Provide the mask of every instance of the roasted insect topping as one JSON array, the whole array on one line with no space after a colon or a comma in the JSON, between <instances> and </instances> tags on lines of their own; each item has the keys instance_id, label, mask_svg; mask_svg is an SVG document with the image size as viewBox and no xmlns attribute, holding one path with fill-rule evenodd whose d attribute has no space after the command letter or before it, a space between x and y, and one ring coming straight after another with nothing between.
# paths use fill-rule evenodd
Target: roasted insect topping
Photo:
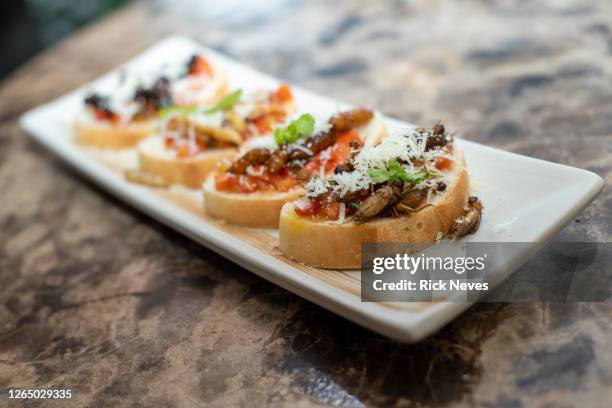
<instances>
[{"instance_id":1,"label":"roasted insect topping","mask_svg":"<svg viewBox=\"0 0 612 408\"><path fill-rule=\"evenodd\" d=\"M458 238L465 235L471 234L477 231L479 227L481 219L483 207L481 201L476 197L470 196L464 210L464 215L456 219L447 235L451 238Z\"/></svg>"},{"instance_id":2,"label":"roasted insect topping","mask_svg":"<svg viewBox=\"0 0 612 408\"><path fill-rule=\"evenodd\" d=\"M305 159L312 156L322 150L334 144L336 140L337 134L336 132L327 132L323 133L320 133L314 136L307 141L303 149L293 149L289 156L290 160L298 160Z\"/></svg>"},{"instance_id":3,"label":"roasted insect topping","mask_svg":"<svg viewBox=\"0 0 612 408\"><path fill-rule=\"evenodd\" d=\"M444 125L438 123L432 127L431 131L427 139L426 146L426 152L435 149L433 148L438 148L446 146L449 143L450 139L446 134ZM427 133L427 129L417 129L419 130Z\"/></svg>"},{"instance_id":4,"label":"roasted insect topping","mask_svg":"<svg viewBox=\"0 0 612 408\"><path fill-rule=\"evenodd\" d=\"M139 87L136 91L133 99L141 105L141 110L134 116L143 117L150 117L156 114L158 110L172 105L172 99L170 91L170 81L165 77L161 77L149 88Z\"/></svg>"},{"instance_id":5,"label":"roasted insect topping","mask_svg":"<svg viewBox=\"0 0 612 408\"><path fill-rule=\"evenodd\" d=\"M354 217L356 222L365 222L375 217L388 207L400 199L402 190L396 183L391 183L382 186L373 192L374 193L364 200L360 205Z\"/></svg>"},{"instance_id":6,"label":"roasted insect topping","mask_svg":"<svg viewBox=\"0 0 612 408\"><path fill-rule=\"evenodd\" d=\"M339 113L333 116L330 121L331 125L331 130L334 132L346 132L366 124L373 118L373 112L369 110L361 108Z\"/></svg>"},{"instance_id":7,"label":"roasted insect topping","mask_svg":"<svg viewBox=\"0 0 612 408\"><path fill-rule=\"evenodd\" d=\"M289 154L285 148L282 146L275 150L270 156L268 163L269 172L272 174L278 174L285 165L289 156Z\"/></svg>"},{"instance_id":8,"label":"roasted insect topping","mask_svg":"<svg viewBox=\"0 0 612 408\"><path fill-rule=\"evenodd\" d=\"M421 205L425 200L427 196L427 189L421 189L413 187L406 190L403 194L401 200L397 203L395 207L399 212L406 213L417 211Z\"/></svg>"},{"instance_id":9,"label":"roasted insect topping","mask_svg":"<svg viewBox=\"0 0 612 408\"><path fill-rule=\"evenodd\" d=\"M119 121L119 117L110 107L109 98L104 96L99 95L94 93L87 96L84 101L85 105L93 109L94 114L97 120L108 120L112 122L116 122Z\"/></svg>"},{"instance_id":10,"label":"roasted insect topping","mask_svg":"<svg viewBox=\"0 0 612 408\"><path fill-rule=\"evenodd\" d=\"M239 158L232 164L228 170L228 172L239 174L245 174L248 166L256 165L265 164L271 156L271 154L269 150L265 148L255 148L250 150Z\"/></svg>"}]
</instances>

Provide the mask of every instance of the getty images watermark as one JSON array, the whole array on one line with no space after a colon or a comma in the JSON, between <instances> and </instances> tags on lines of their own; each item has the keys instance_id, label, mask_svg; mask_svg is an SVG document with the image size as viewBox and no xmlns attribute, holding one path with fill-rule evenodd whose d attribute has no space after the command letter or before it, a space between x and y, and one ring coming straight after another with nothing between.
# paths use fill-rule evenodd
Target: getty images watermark
<instances>
[{"instance_id":1,"label":"getty images watermark","mask_svg":"<svg viewBox=\"0 0 612 408\"><path fill-rule=\"evenodd\" d=\"M362 301L396 302L451 301L500 301L504 302L537 301L604 301L612 298L612 290L609 284L612 273L612 244L589 242L554 242L544 246L539 243L459 243L443 242L427 247L393 243L362 244L361 289Z\"/></svg>"}]
</instances>

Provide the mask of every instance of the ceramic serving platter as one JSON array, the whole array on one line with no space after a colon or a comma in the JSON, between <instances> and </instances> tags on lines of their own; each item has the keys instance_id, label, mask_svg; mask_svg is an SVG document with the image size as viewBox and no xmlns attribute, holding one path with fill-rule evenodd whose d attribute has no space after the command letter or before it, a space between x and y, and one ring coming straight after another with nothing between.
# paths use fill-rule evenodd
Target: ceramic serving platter
<instances>
[{"instance_id":1,"label":"ceramic serving platter","mask_svg":"<svg viewBox=\"0 0 612 408\"><path fill-rule=\"evenodd\" d=\"M418 341L439 329L471 305L467 302L409 303L361 302L359 271L324 270L296 264L283 256L278 249L278 233L274 230L240 228L214 220L204 214L201 192L175 187L165 190L154 189L129 183L124 179L123 170L135 166L136 156L133 150L112 152L80 147L73 142L72 122L80 110L83 96L90 88L103 89L112 85L121 68L138 69L149 66L157 66L169 60L183 60L196 51L221 61L228 75L231 89L253 90L277 86L280 81L221 55L187 38L169 37L142 53L126 64L96 81L26 113L21 118L21 126L35 139L94 182L126 202L258 275L346 318L379 333L404 342ZM521 266L536 249L548 241L592 201L602 189L603 179L588 171L526 157L459 139L455 142L464 150L475 194L481 198L486 210L478 233L454 243L459 246L462 241L497 242L532 242L536 245L508 254L502 267L497 270L498 282ZM298 111L323 115L334 113L347 105L293 86ZM387 123L390 130L413 127L409 124L390 119Z\"/></svg>"}]
</instances>

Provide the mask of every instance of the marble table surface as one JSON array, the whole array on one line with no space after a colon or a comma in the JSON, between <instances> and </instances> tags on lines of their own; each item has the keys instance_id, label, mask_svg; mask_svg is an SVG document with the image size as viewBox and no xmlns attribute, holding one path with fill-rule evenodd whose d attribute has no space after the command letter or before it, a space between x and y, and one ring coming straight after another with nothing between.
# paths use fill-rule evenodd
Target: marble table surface
<instances>
[{"instance_id":1,"label":"marble table surface","mask_svg":"<svg viewBox=\"0 0 612 408\"><path fill-rule=\"evenodd\" d=\"M598 0L525 2L518 0L305 2L273 0L264 7L235 0L207 3L186 1L137 2L84 29L33 59L0 86L0 387L71 387L76 397L70 402L1 402L14 406L166 407L278 406L525 407L609 406L612 399L612 308L609 303L525 303L476 305L432 337L415 345L402 345L369 332L263 280L148 218L86 181L24 135L16 123L20 114L100 75L170 33L187 34L243 62L304 87L358 105L375 106L391 116L427 125L441 120L468 139L518 153L588 169L602 176L609 186L612 176L612 3ZM557 239L584 241L611 241L612 194L607 186L597 200L565 229Z\"/></svg>"}]
</instances>

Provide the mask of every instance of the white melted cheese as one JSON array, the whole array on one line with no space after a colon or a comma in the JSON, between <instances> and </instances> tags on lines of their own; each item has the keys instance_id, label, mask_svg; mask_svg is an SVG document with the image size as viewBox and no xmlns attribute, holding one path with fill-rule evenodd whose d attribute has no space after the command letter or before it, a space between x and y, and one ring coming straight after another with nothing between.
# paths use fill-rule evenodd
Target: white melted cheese
<instances>
[{"instance_id":1,"label":"white melted cheese","mask_svg":"<svg viewBox=\"0 0 612 408\"><path fill-rule=\"evenodd\" d=\"M314 129L312 134L313 136L317 134L322 133L328 132L331 128L331 124L329 122L329 118L324 118L315 116L315 122Z\"/></svg>"},{"instance_id":2,"label":"white melted cheese","mask_svg":"<svg viewBox=\"0 0 612 408\"><path fill-rule=\"evenodd\" d=\"M258 105L261 104L267 103L270 93L264 90L259 90L255 91L251 91L243 94L240 100L233 106L232 110L241 118L246 119L253 115Z\"/></svg>"},{"instance_id":3,"label":"white melted cheese","mask_svg":"<svg viewBox=\"0 0 612 408\"><path fill-rule=\"evenodd\" d=\"M254 112L256 105L255 103L246 102L244 101L240 101L232 108L233 112L240 117L244 119L248 118Z\"/></svg>"},{"instance_id":4,"label":"white melted cheese","mask_svg":"<svg viewBox=\"0 0 612 408\"><path fill-rule=\"evenodd\" d=\"M247 150L255 148L266 148L272 150L276 149L278 146L275 139L273 135L270 134L265 136L255 137L248 139L243 145L245 149L242 150Z\"/></svg>"},{"instance_id":5,"label":"white melted cheese","mask_svg":"<svg viewBox=\"0 0 612 408\"><path fill-rule=\"evenodd\" d=\"M197 126L202 126L221 127L223 123L225 116L223 111L218 111L210 113L193 113L189 115L189 121Z\"/></svg>"}]
</instances>

